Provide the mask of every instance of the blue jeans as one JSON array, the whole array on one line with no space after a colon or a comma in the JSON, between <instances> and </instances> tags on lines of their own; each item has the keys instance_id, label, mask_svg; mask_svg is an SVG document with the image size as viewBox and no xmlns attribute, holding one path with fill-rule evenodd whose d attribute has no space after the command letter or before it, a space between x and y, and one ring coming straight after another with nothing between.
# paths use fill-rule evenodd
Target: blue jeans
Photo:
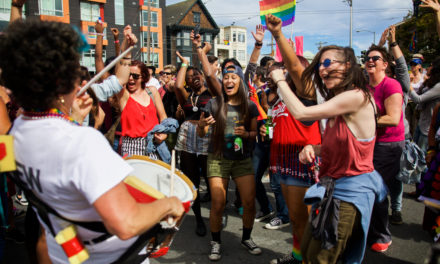
<instances>
[{"instance_id":1,"label":"blue jeans","mask_svg":"<svg viewBox=\"0 0 440 264\"><path fill-rule=\"evenodd\" d=\"M275 196L277 213L277 217L279 218L285 223L289 222L288 208L282 194L281 186L280 182L281 174L279 173L271 173L270 176L270 185L273 192Z\"/></svg>"},{"instance_id":2,"label":"blue jeans","mask_svg":"<svg viewBox=\"0 0 440 264\"><path fill-rule=\"evenodd\" d=\"M269 165L270 151L270 144L262 142L256 144L254 150L252 159L253 167L255 172L256 192L256 199L260 206L260 210L265 214L270 213L273 209L268 199L264 185L261 180L265 172Z\"/></svg>"},{"instance_id":3,"label":"blue jeans","mask_svg":"<svg viewBox=\"0 0 440 264\"><path fill-rule=\"evenodd\" d=\"M428 137L423 134L420 129L418 125L414 134L414 141L420 148L423 152L426 152L428 148Z\"/></svg>"}]
</instances>

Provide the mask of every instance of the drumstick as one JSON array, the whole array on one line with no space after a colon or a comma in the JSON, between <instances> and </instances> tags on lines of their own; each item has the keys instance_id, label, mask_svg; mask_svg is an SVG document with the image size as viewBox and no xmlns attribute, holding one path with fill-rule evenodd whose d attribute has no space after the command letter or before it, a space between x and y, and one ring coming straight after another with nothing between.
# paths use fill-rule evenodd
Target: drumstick
<instances>
[{"instance_id":1,"label":"drumstick","mask_svg":"<svg viewBox=\"0 0 440 264\"><path fill-rule=\"evenodd\" d=\"M128 48L117 57L108 65L101 71L96 75L83 87L80 90L77 94L78 97L84 93L88 88L100 78L107 72L118 62L130 52L133 48L133 46L132 46Z\"/></svg>"},{"instance_id":2,"label":"drumstick","mask_svg":"<svg viewBox=\"0 0 440 264\"><path fill-rule=\"evenodd\" d=\"M174 190L174 183L175 165L175 150L172 150L171 165L171 170L170 185L170 189L169 196L170 198L173 194ZM168 218L168 224L172 225L174 221L172 217L170 215Z\"/></svg>"}]
</instances>

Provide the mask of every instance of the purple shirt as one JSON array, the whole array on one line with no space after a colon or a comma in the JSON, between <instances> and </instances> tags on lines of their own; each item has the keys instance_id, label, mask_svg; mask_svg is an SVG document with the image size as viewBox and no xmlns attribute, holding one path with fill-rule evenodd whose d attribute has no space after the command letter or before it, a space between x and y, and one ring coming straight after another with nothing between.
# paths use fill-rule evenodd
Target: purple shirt
<instances>
[{"instance_id":1,"label":"purple shirt","mask_svg":"<svg viewBox=\"0 0 440 264\"><path fill-rule=\"evenodd\" d=\"M378 115L381 116L386 114L385 106L384 104L386 99L390 96L397 93L402 95L403 99L403 94L401 86L397 80L387 77L385 77L382 82L375 87L368 86L373 94L377 107ZM377 142L396 142L405 140L405 134L403 118L403 113L402 111L399 123L397 126L385 127L381 127L377 128Z\"/></svg>"}]
</instances>

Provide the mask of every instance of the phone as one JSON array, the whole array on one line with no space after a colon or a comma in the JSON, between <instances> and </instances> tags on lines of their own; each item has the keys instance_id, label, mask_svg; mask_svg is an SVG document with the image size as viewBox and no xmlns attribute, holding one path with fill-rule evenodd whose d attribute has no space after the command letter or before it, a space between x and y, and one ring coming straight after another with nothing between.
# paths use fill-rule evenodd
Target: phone
<instances>
[{"instance_id":1,"label":"phone","mask_svg":"<svg viewBox=\"0 0 440 264\"><path fill-rule=\"evenodd\" d=\"M199 34L200 30L200 24L197 24L194 29L194 37L195 37Z\"/></svg>"},{"instance_id":2,"label":"phone","mask_svg":"<svg viewBox=\"0 0 440 264\"><path fill-rule=\"evenodd\" d=\"M211 114L209 111L209 110L203 108L200 110L204 113L204 117L206 118L212 115Z\"/></svg>"}]
</instances>

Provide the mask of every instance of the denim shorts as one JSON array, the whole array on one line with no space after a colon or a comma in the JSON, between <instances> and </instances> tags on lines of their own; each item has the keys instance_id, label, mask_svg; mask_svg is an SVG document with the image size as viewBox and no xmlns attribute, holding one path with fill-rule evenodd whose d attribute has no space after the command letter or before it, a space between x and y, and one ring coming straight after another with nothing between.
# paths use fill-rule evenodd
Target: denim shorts
<instances>
[{"instance_id":1,"label":"denim shorts","mask_svg":"<svg viewBox=\"0 0 440 264\"><path fill-rule=\"evenodd\" d=\"M242 160L232 160L226 159L222 157L217 157L209 152L207 163L207 177L219 177L228 179L232 176L232 179L242 176L249 175L254 175L254 172L252 162L250 158L246 158Z\"/></svg>"},{"instance_id":2,"label":"denim shorts","mask_svg":"<svg viewBox=\"0 0 440 264\"><path fill-rule=\"evenodd\" d=\"M288 185L288 186L305 187L309 187L313 185L315 183L313 182L304 181L303 179L297 178L291 175L285 174L278 172L276 172L277 175L281 184Z\"/></svg>"}]
</instances>

